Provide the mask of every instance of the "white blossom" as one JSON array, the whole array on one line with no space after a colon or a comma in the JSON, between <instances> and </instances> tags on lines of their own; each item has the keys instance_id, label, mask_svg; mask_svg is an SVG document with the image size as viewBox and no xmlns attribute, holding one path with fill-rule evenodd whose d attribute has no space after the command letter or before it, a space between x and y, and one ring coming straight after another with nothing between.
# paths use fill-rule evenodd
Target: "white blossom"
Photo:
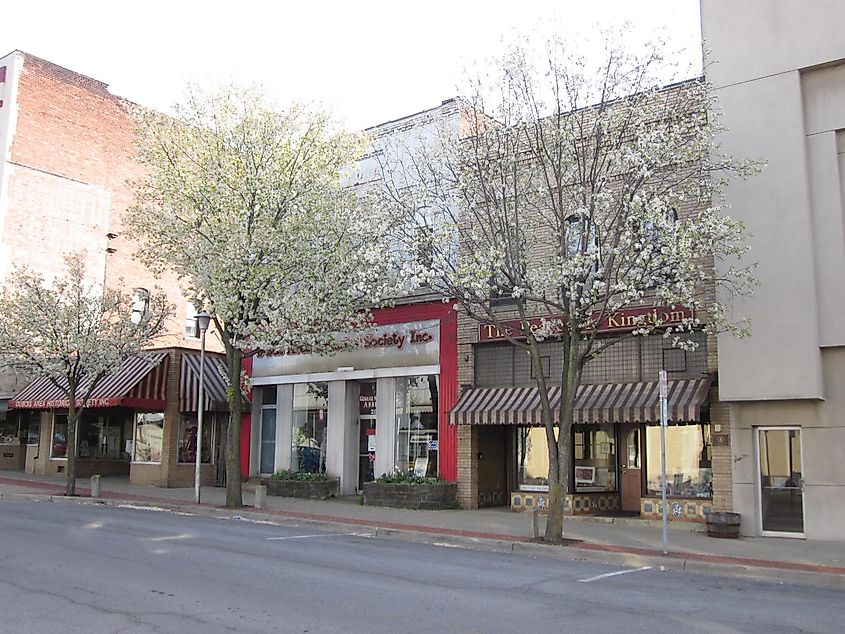
<instances>
[{"instance_id":1,"label":"white blossom","mask_svg":"<svg viewBox=\"0 0 845 634\"><path fill-rule=\"evenodd\" d=\"M0 300L0 366L31 378L46 378L67 397L69 404L67 458L67 493L72 496L75 491L76 428L91 395L105 377L118 370L126 359L135 355L164 332L166 320L173 310L159 288L147 294L140 312L133 296L118 289L105 289L86 278L84 253L66 255L66 271L49 282L40 273L20 267L7 278Z\"/></svg>"}]
</instances>

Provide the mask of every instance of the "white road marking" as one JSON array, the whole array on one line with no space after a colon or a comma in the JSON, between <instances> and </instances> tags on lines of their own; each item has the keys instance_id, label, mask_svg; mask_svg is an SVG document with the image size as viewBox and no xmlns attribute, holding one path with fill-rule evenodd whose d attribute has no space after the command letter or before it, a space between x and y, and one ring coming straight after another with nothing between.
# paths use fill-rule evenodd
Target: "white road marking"
<instances>
[{"instance_id":1,"label":"white road marking","mask_svg":"<svg viewBox=\"0 0 845 634\"><path fill-rule=\"evenodd\" d=\"M645 566L640 568L634 569L630 569L614 572L597 575L593 577L577 580L580 582L587 583L610 577L631 573L643 571L652 569L650 566Z\"/></svg>"},{"instance_id":2,"label":"white road marking","mask_svg":"<svg viewBox=\"0 0 845 634\"><path fill-rule=\"evenodd\" d=\"M143 538L147 541L158 542L176 540L192 539L195 538L195 535L190 533L184 533L177 535L164 536L149 538Z\"/></svg>"},{"instance_id":3,"label":"white road marking","mask_svg":"<svg viewBox=\"0 0 845 634\"><path fill-rule=\"evenodd\" d=\"M334 534L324 533L319 534L311 534L303 535L285 536L265 538L268 540L288 540L292 539L313 538L323 537L346 536L363 536L358 533L338 533Z\"/></svg>"}]
</instances>

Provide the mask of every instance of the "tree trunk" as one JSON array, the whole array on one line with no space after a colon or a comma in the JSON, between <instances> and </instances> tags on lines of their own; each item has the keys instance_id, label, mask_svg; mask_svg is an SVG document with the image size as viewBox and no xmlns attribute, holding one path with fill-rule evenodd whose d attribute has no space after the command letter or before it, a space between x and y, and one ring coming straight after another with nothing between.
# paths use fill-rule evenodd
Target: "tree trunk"
<instances>
[{"instance_id":1,"label":"tree trunk","mask_svg":"<svg viewBox=\"0 0 845 634\"><path fill-rule=\"evenodd\" d=\"M230 413L227 431L226 462L226 506L230 508L238 508L243 506L242 491L242 480L240 450L240 438L243 401L240 385L241 370L243 355L242 351L226 341L225 345L226 349L229 384L228 398Z\"/></svg>"},{"instance_id":2,"label":"tree trunk","mask_svg":"<svg viewBox=\"0 0 845 634\"><path fill-rule=\"evenodd\" d=\"M68 420L66 442L66 496L75 496L76 466L76 455L78 416L76 409L76 385L74 380L69 381L68 395L69 399Z\"/></svg>"},{"instance_id":3,"label":"tree trunk","mask_svg":"<svg viewBox=\"0 0 845 634\"><path fill-rule=\"evenodd\" d=\"M560 401L557 418L559 422L557 440L549 439L549 504L547 525L544 540L551 542L558 542L562 540L566 497L571 490L571 477L573 465L572 438L572 430L574 403L581 376L581 362L578 338L563 335L562 340L564 351L564 366L562 374Z\"/></svg>"}]
</instances>

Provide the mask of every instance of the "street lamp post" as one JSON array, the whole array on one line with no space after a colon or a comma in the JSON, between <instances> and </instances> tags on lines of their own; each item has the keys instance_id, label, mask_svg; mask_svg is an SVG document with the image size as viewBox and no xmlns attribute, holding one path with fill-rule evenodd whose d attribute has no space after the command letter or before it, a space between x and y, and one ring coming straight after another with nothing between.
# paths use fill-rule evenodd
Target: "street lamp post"
<instances>
[{"instance_id":1,"label":"street lamp post","mask_svg":"<svg viewBox=\"0 0 845 634\"><path fill-rule=\"evenodd\" d=\"M200 486L201 475L203 420L205 400L204 387L204 375L206 334L211 317L207 312L203 311L196 314L197 325L200 332L201 342L201 348L197 416L197 429L195 459L195 501L198 505L201 501L201 484Z\"/></svg>"}]
</instances>

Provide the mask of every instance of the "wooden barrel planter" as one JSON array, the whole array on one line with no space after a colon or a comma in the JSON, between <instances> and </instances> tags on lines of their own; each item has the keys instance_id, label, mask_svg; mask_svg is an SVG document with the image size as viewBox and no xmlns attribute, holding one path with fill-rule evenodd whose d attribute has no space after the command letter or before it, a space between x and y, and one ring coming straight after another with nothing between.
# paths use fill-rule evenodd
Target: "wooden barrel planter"
<instances>
[{"instance_id":1,"label":"wooden barrel planter","mask_svg":"<svg viewBox=\"0 0 845 634\"><path fill-rule=\"evenodd\" d=\"M740 522L741 516L739 513L725 512L712 512L708 514L706 522L707 535L711 537L720 538L728 538L735 539L739 537Z\"/></svg>"}]
</instances>

